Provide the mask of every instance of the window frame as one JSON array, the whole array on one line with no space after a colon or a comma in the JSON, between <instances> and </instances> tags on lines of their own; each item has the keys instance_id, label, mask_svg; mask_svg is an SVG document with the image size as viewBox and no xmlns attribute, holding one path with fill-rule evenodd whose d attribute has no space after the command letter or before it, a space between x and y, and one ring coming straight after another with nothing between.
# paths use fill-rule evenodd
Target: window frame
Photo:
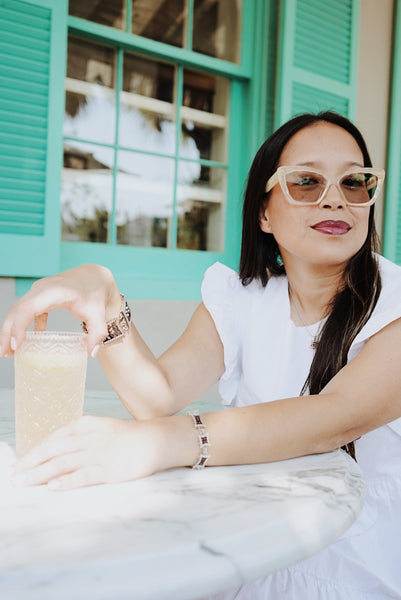
<instances>
[{"instance_id":1,"label":"window frame","mask_svg":"<svg viewBox=\"0 0 401 600\"><path fill-rule=\"evenodd\" d=\"M241 194L247 170L249 153L249 142L246 119L241 118L250 83L255 76L260 80L268 77L265 73L258 75L253 60L256 44L249 43L253 38L254 31L252 26L261 16L265 19L269 17L269 11L256 0L244 0L242 11L242 29L241 62L236 64L188 50L172 46L109 27L71 16L67 17L68 33L76 37L114 46L137 54L178 65L179 70L188 68L231 79L228 122L228 152L226 166L214 161L199 160L200 165L224 167L227 171L226 202L223 206L224 250L220 252L151 247L147 248L112 244L60 241L60 266L63 270L84 262L98 262L110 268L127 296L138 298L181 299L200 299L200 283L206 268L215 262L220 261L236 268L238 263L240 232ZM177 121L177 132L181 131L180 122ZM176 160L180 151L176 148ZM261 34L259 44L264 41ZM245 137L245 143L238 142ZM127 20L131 16L127 10Z\"/></svg>"}]
</instances>

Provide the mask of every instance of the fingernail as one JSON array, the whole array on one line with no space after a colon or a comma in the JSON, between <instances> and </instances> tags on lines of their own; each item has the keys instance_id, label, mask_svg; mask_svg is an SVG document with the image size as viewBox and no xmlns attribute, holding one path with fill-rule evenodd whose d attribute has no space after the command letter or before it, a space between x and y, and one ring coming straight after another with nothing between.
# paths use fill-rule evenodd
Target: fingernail
<instances>
[{"instance_id":1,"label":"fingernail","mask_svg":"<svg viewBox=\"0 0 401 600\"><path fill-rule=\"evenodd\" d=\"M11 481L14 486L23 486L27 484L27 477L25 473L17 473L11 477Z\"/></svg>"},{"instance_id":2,"label":"fingernail","mask_svg":"<svg viewBox=\"0 0 401 600\"><path fill-rule=\"evenodd\" d=\"M15 351L17 347L17 345L15 337L11 337L10 343L11 347L12 350Z\"/></svg>"},{"instance_id":3,"label":"fingernail","mask_svg":"<svg viewBox=\"0 0 401 600\"><path fill-rule=\"evenodd\" d=\"M98 343L93 349L91 355L92 358L95 358L97 355L99 351L100 347L100 346Z\"/></svg>"},{"instance_id":4,"label":"fingernail","mask_svg":"<svg viewBox=\"0 0 401 600\"><path fill-rule=\"evenodd\" d=\"M4 355L3 354L2 348L0 345L0 356Z\"/></svg>"}]
</instances>

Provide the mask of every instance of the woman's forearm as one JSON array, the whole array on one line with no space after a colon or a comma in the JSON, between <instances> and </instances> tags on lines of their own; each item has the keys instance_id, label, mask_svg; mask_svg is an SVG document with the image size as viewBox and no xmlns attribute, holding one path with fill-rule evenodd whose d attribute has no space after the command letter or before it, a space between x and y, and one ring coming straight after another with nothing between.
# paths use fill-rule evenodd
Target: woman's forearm
<instances>
[{"instance_id":1,"label":"woman's forearm","mask_svg":"<svg viewBox=\"0 0 401 600\"><path fill-rule=\"evenodd\" d=\"M212 318L202 303L197 308L184 332L178 339L163 355L156 359L134 326L131 326L129 334L121 340L102 346L98 355L104 371L124 404L136 418L143 419L174 414L192 402L219 380L224 370L223 348ZM117 297L113 307L109 307L106 313L109 319L116 315L119 308L119 301Z\"/></svg>"},{"instance_id":2,"label":"woman's forearm","mask_svg":"<svg viewBox=\"0 0 401 600\"><path fill-rule=\"evenodd\" d=\"M133 324L131 324L129 334L123 339L101 347L98 356L102 368L127 410L137 419L145 419L170 414L173 405L174 395L167 378L157 360L141 337Z\"/></svg>"},{"instance_id":3,"label":"woman's forearm","mask_svg":"<svg viewBox=\"0 0 401 600\"><path fill-rule=\"evenodd\" d=\"M298 397L201 414L210 443L208 466L262 463L283 460L300 456L333 451L354 439L360 433L372 428L368 422L361 424L361 431L350 425L350 415L338 405L342 403L346 404L347 398L340 398L334 394ZM187 416L177 416L159 420L164 446L170 449L164 459L171 461L162 468L192 465L200 452L199 443L196 448L197 434L191 418Z\"/></svg>"}]
</instances>

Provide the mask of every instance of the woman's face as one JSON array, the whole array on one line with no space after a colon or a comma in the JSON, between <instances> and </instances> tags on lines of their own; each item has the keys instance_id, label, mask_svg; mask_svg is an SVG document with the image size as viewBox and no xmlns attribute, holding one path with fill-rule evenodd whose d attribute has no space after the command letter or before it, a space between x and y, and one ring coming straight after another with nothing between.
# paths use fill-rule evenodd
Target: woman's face
<instances>
[{"instance_id":1,"label":"woman's face","mask_svg":"<svg viewBox=\"0 0 401 600\"><path fill-rule=\"evenodd\" d=\"M361 248L367 236L370 206L350 207L346 205L336 186L332 185L319 205L311 206L294 206L287 201L278 183L272 190L260 213L260 228L266 233L273 234L279 247L282 258L287 268L291 262L295 267L298 260L312 265L331 266L345 266L353 255ZM345 130L338 126L325 122L319 122L297 132L285 146L280 157L279 166L306 166L319 170L327 177L339 175L350 169L364 166L362 153L355 139Z\"/></svg>"}]
</instances>

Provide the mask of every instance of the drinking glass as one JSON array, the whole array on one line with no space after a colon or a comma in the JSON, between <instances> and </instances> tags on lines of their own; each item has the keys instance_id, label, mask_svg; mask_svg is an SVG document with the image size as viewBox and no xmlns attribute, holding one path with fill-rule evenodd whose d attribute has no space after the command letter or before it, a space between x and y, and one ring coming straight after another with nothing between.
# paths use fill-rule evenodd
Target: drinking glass
<instances>
[{"instance_id":1,"label":"drinking glass","mask_svg":"<svg viewBox=\"0 0 401 600\"><path fill-rule=\"evenodd\" d=\"M86 335L82 333L62 332L34 332L30 331L26 333L24 341L15 353L15 405L16 453L22 456L51 432L80 417L83 412L84 395L87 365L87 356Z\"/></svg>"}]
</instances>

